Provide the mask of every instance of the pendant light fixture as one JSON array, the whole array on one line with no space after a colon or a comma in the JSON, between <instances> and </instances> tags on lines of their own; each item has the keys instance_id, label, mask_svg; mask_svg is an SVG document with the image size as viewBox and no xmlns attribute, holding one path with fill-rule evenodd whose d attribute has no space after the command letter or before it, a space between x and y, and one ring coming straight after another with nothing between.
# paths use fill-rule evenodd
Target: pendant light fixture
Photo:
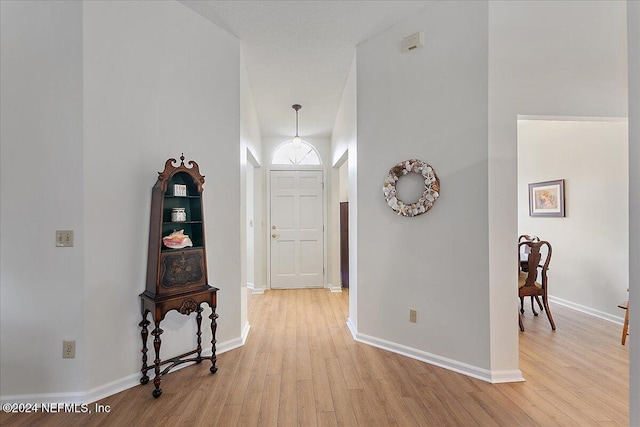
<instances>
[{"instance_id":1,"label":"pendant light fixture","mask_svg":"<svg viewBox=\"0 0 640 427\"><path fill-rule=\"evenodd\" d=\"M291 107L295 110L296 114L296 131L295 135L293 139L293 147L298 149L301 145L301 139L298 133L298 111L303 107L299 104L295 104Z\"/></svg>"}]
</instances>

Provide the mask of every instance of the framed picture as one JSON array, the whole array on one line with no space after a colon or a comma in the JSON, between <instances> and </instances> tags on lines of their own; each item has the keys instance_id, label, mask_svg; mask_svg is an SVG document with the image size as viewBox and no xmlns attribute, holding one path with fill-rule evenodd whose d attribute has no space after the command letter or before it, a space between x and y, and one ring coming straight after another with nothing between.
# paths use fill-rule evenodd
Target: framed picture
<instances>
[{"instance_id":1,"label":"framed picture","mask_svg":"<svg viewBox=\"0 0 640 427\"><path fill-rule=\"evenodd\" d=\"M564 186L564 180L557 180L553 181L549 181L529 184L529 216L555 217L565 217L565 211Z\"/></svg>"},{"instance_id":2,"label":"framed picture","mask_svg":"<svg viewBox=\"0 0 640 427\"><path fill-rule=\"evenodd\" d=\"M187 195L186 189L186 185L176 184L174 184L174 196L182 197L186 197Z\"/></svg>"}]
</instances>

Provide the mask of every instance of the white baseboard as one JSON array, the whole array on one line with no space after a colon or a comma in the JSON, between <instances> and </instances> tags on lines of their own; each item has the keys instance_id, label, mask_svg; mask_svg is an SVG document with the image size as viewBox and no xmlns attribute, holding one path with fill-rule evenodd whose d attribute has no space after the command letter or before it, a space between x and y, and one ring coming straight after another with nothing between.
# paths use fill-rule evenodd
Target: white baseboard
<instances>
[{"instance_id":1,"label":"white baseboard","mask_svg":"<svg viewBox=\"0 0 640 427\"><path fill-rule=\"evenodd\" d=\"M356 340L357 332L357 330L350 317L349 316L346 323L348 328L351 333L354 340Z\"/></svg>"},{"instance_id":2,"label":"white baseboard","mask_svg":"<svg viewBox=\"0 0 640 427\"><path fill-rule=\"evenodd\" d=\"M615 316L608 313L604 312L588 307L566 300L549 295L549 301L572 309L595 317L615 323L621 325L624 323L624 318L620 316Z\"/></svg>"},{"instance_id":3,"label":"white baseboard","mask_svg":"<svg viewBox=\"0 0 640 427\"><path fill-rule=\"evenodd\" d=\"M251 294L254 295L259 295L264 294L265 290L264 288L258 287L253 283L247 283L247 288L251 290Z\"/></svg>"},{"instance_id":4,"label":"white baseboard","mask_svg":"<svg viewBox=\"0 0 640 427\"><path fill-rule=\"evenodd\" d=\"M244 326L240 337L235 338L221 343L217 343L216 348L216 353L221 354L226 352L240 347L244 345L246 341L250 328L249 322L247 321Z\"/></svg>"},{"instance_id":5,"label":"white baseboard","mask_svg":"<svg viewBox=\"0 0 640 427\"><path fill-rule=\"evenodd\" d=\"M91 403L133 387L140 385L141 371L101 386L95 388L88 391L84 397L84 403ZM150 382L152 385L153 377L153 369L147 373L150 378ZM186 363L175 368L177 370L188 366Z\"/></svg>"},{"instance_id":6,"label":"white baseboard","mask_svg":"<svg viewBox=\"0 0 640 427\"><path fill-rule=\"evenodd\" d=\"M246 321L241 334L242 344L243 345L245 344L251 327L248 321Z\"/></svg>"},{"instance_id":7,"label":"white baseboard","mask_svg":"<svg viewBox=\"0 0 640 427\"><path fill-rule=\"evenodd\" d=\"M32 404L39 403L66 403L75 404L90 403L85 400L85 392L69 392L67 393L54 393L32 394L5 396L0 397L0 404L11 403L28 403Z\"/></svg>"},{"instance_id":8,"label":"white baseboard","mask_svg":"<svg viewBox=\"0 0 640 427\"><path fill-rule=\"evenodd\" d=\"M522 375L522 371L518 369L519 370L503 371L491 371L491 380L490 382L495 384L498 383L524 382L526 381Z\"/></svg>"},{"instance_id":9,"label":"white baseboard","mask_svg":"<svg viewBox=\"0 0 640 427\"><path fill-rule=\"evenodd\" d=\"M340 286L335 286L331 284L327 284L327 288L333 293L341 293L342 291L342 287Z\"/></svg>"},{"instance_id":10,"label":"white baseboard","mask_svg":"<svg viewBox=\"0 0 640 427\"><path fill-rule=\"evenodd\" d=\"M140 383L141 374L139 371L125 377L97 387L86 392L50 393L22 395L0 396L0 403L59 403L76 404L91 403L141 384ZM246 341L250 328L249 322L245 322L241 337L216 344L216 353L218 355L243 346ZM193 365L193 363L184 363L173 368L170 372L173 372ZM211 355L211 348L203 350L202 355L207 357ZM149 373L151 385L153 378L153 370ZM153 388L149 388L150 392Z\"/></svg>"},{"instance_id":11,"label":"white baseboard","mask_svg":"<svg viewBox=\"0 0 640 427\"><path fill-rule=\"evenodd\" d=\"M491 371L439 356L399 344L363 334L358 333L350 318L347 318L347 325L353 337L356 341L409 357L478 379L492 383L515 382L520 382L525 381L520 370L500 371ZM616 316L559 298L549 296L549 300L555 304L562 305L589 315L621 325L624 321L623 317Z\"/></svg>"},{"instance_id":12,"label":"white baseboard","mask_svg":"<svg viewBox=\"0 0 640 427\"><path fill-rule=\"evenodd\" d=\"M491 383L520 382L524 381L521 370L501 371L492 371L447 358L436 355L393 342L363 334L357 332L351 322L348 318L347 325L356 341L366 344L408 357L436 366Z\"/></svg>"}]
</instances>

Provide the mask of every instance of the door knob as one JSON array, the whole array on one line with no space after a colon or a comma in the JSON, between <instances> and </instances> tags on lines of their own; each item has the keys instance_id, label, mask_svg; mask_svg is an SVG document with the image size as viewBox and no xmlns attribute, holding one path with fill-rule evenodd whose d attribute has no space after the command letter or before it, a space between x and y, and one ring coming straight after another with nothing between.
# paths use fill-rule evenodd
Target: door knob
<instances>
[{"instance_id":1,"label":"door knob","mask_svg":"<svg viewBox=\"0 0 640 427\"><path fill-rule=\"evenodd\" d=\"M276 225L272 225L272 229L276 230L275 229L277 228Z\"/></svg>"},{"instance_id":2,"label":"door knob","mask_svg":"<svg viewBox=\"0 0 640 427\"><path fill-rule=\"evenodd\" d=\"M273 233L272 236L272 238L276 238L279 236L275 233Z\"/></svg>"}]
</instances>

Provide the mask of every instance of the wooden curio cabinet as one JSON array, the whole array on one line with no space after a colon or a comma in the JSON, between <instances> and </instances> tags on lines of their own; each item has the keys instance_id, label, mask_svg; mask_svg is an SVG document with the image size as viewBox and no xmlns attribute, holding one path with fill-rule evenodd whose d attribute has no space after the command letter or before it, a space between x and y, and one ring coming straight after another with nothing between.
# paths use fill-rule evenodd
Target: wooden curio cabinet
<instances>
[{"instance_id":1,"label":"wooden curio cabinet","mask_svg":"<svg viewBox=\"0 0 640 427\"><path fill-rule=\"evenodd\" d=\"M165 297L195 290L203 290L208 288L202 198L204 178L199 172L199 166L193 161L188 162L191 168L186 167L182 157L178 167L173 166L174 159L167 160L164 171L159 173L158 179L152 190L147 277L145 294L151 297ZM163 243L163 238L181 230L188 237L192 245L179 248L172 248ZM184 209L184 221L172 221L173 209Z\"/></svg>"},{"instance_id":2,"label":"wooden curio cabinet","mask_svg":"<svg viewBox=\"0 0 640 427\"><path fill-rule=\"evenodd\" d=\"M184 156L180 156L180 164L174 159L168 159L152 191L146 288L141 297L142 320L140 324L142 341L142 375L140 382L145 385L149 380L147 373L152 368L155 372L153 397L161 396L161 376L167 373L176 365L187 362L199 363L206 359L211 361L211 373L217 372L215 343L217 293L218 289L208 284L202 195L204 178L200 173L198 163L191 161L184 165ZM167 360L161 360L160 353L162 331L160 323L171 309L186 315L196 312L197 332L197 346L195 350ZM202 356L201 335L202 303L207 303L211 308L212 356ZM154 339L155 359L151 365L147 365L147 341L150 321L146 319L151 312L155 328L150 332Z\"/></svg>"}]
</instances>

